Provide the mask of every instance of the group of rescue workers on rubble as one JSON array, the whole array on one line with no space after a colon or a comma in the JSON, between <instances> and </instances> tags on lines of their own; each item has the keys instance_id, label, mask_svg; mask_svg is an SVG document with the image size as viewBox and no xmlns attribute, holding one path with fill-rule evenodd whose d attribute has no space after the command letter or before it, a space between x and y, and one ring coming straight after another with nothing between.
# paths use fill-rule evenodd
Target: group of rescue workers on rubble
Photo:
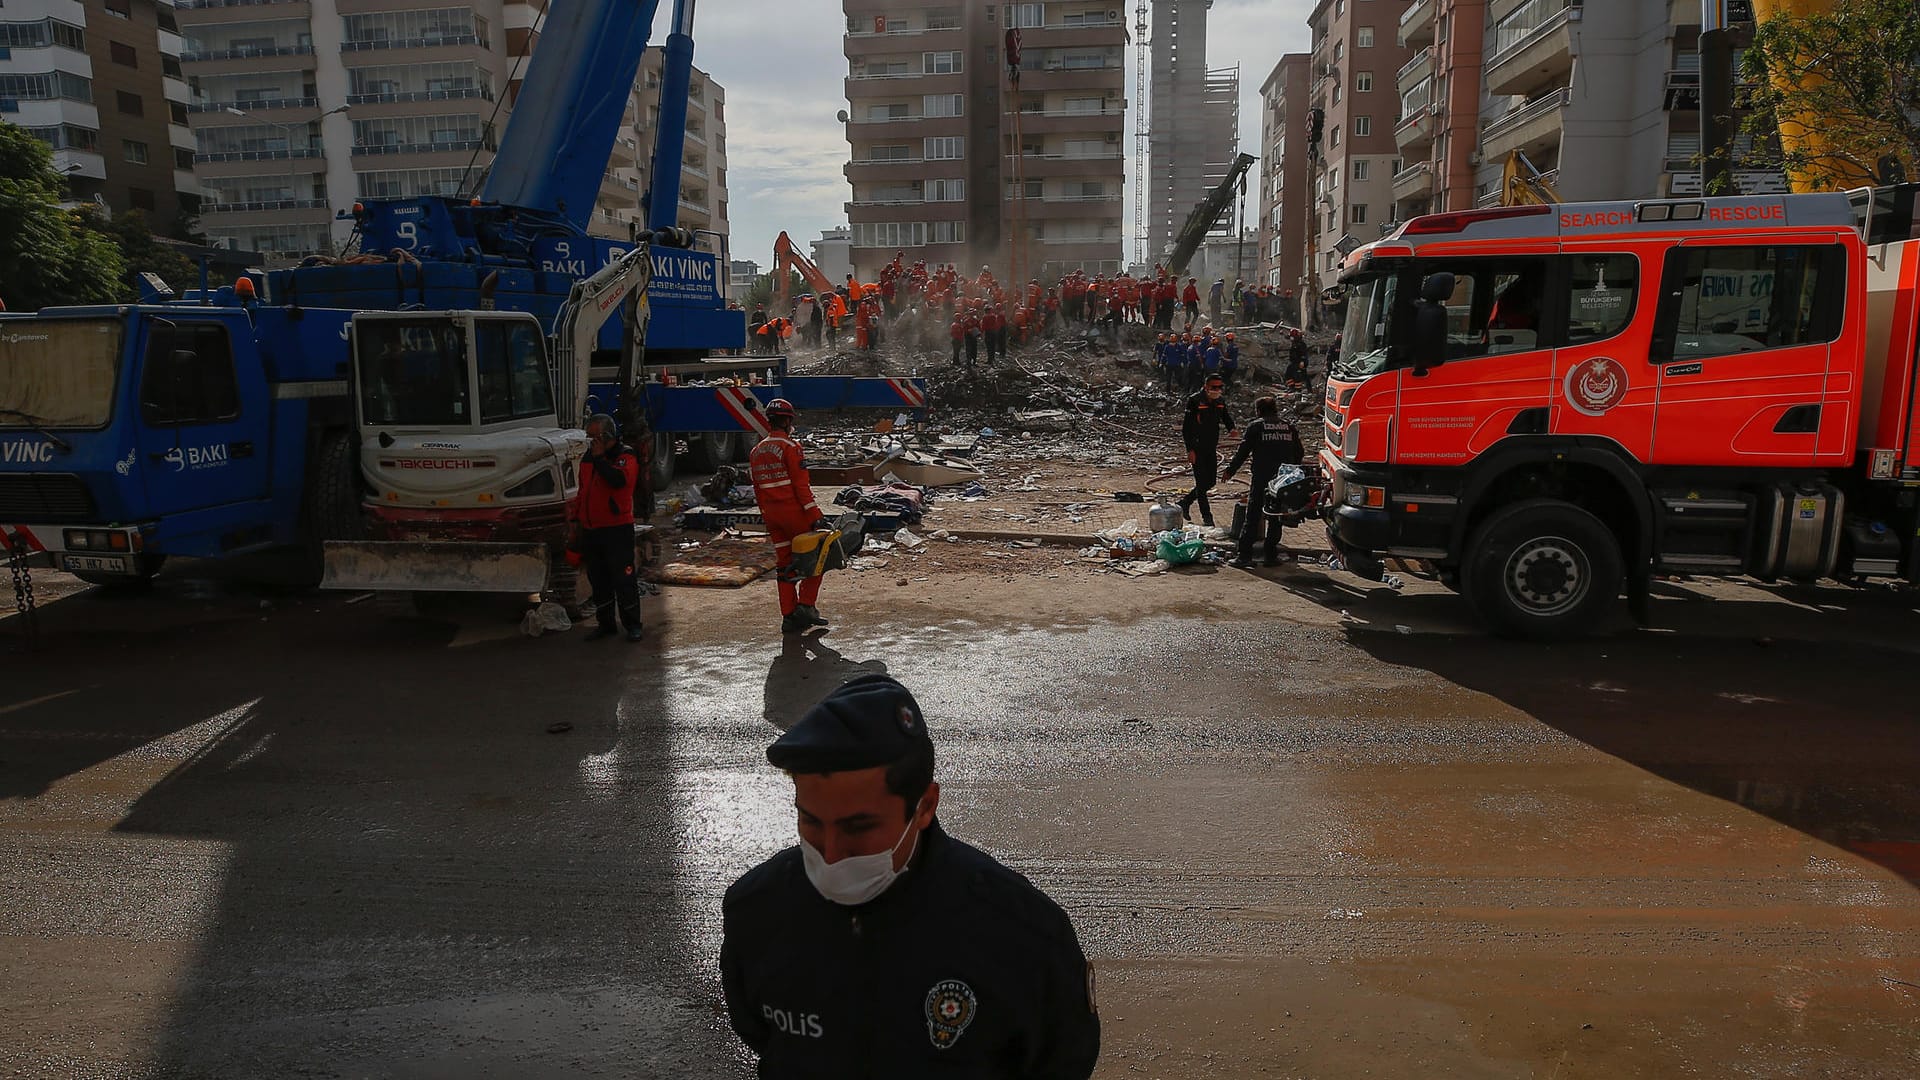
<instances>
[{"instance_id":1,"label":"group of rescue workers on rubble","mask_svg":"<svg viewBox=\"0 0 1920 1080\"><path fill-rule=\"evenodd\" d=\"M875 350L889 334L898 334L911 345L931 349L944 339L956 364L976 365L983 350L989 362L1005 356L1009 348L1028 344L1061 331L1100 327L1117 337L1120 325L1137 324L1171 332L1174 319L1183 312L1188 330L1199 317L1203 300L1198 278L1188 277L1184 283L1163 265L1156 265L1150 275L1092 274L1076 268L1048 287L1034 277L1023 288L1011 282L1003 286L987 266L969 279L952 262L931 267L922 260L908 265L899 251L870 284L851 276L831 293L799 295L789 312L769 312L764 305L754 308L749 321L750 350L757 354L774 354L792 340L811 347L838 348L840 333L851 330L855 349ZM1242 324L1296 318L1293 291L1234 283L1230 296L1224 278L1211 285L1206 302L1213 322L1220 323L1224 304Z\"/></svg>"}]
</instances>

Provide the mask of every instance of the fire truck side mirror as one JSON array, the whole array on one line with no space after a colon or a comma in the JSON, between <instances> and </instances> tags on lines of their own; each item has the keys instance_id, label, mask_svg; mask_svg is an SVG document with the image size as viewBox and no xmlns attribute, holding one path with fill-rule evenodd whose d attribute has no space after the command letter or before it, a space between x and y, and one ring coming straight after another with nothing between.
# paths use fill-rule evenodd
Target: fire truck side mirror
<instances>
[{"instance_id":1,"label":"fire truck side mirror","mask_svg":"<svg viewBox=\"0 0 1920 1080\"><path fill-rule=\"evenodd\" d=\"M1446 303L1455 290L1456 279L1453 274L1441 272L1429 276L1423 281L1419 300L1415 305L1409 354L1412 361L1412 376L1424 378L1429 368L1442 365L1447 360L1447 339L1448 314Z\"/></svg>"}]
</instances>

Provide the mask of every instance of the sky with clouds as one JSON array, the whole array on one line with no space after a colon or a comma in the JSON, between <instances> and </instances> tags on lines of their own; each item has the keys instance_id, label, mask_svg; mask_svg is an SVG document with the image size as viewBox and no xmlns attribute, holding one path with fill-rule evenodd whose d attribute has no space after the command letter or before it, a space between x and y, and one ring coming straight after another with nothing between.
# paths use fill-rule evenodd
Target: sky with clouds
<instances>
[{"instance_id":1,"label":"sky with clouds","mask_svg":"<svg viewBox=\"0 0 1920 1080\"><path fill-rule=\"evenodd\" d=\"M726 90L729 212L733 258L753 259L767 268L776 234L786 230L802 249L824 229L845 224L843 204L851 195L843 171L849 148L836 113L846 107L843 81L849 68L843 50L844 13L840 0L709 0L697 8L694 62ZM1208 22L1208 65L1213 68L1241 65L1241 150L1260 156L1259 86L1282 53L1307 51L1309 39L1306 22L1313 0L1215 0ZM670 18L671 0L663 0L653 40L662 41ZM1138 0L1109 0L1124 10L1130 27ZM1128 49L1126 83L1130 99L1134 85L1133 50ZM1132 184L1130 157L1126 232L1131 236ZM1136 117L1129 113L1129 149Z\"/></svg>"}]
</instances>

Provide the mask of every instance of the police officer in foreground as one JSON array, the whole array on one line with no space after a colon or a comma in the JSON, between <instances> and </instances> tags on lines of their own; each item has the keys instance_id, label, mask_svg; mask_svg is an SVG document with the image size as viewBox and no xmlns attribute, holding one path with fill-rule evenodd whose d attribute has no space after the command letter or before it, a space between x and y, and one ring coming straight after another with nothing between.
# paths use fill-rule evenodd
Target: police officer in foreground
<instances>
[{"instance_id":1,"label":"police officer in foreground","mask_svg":"<svg viewBox=\"0 0 1920 1080\"><path fill-rule=\"evenodd\" d=\"M1066 914L1026 879L972 846L948 836L935 818L941 788L933 781L934 751L917 701L903 686L886 675L865 675L834 690L767 750L768 760L793 778L800 841L744 875L726 892L720 967L729 1016L736 1033L758 1054L760 1077L896 1080L941 1076L1082 1080L1093 1072L1100 1044L1093 975Z\"/></svg>"},{"instance_id":2,"label":"police officer in foreground","mask_svg":"<svg viewBox=\"0 0 1920 1080\"><path fill-rule=\"evenodd\" d=\"M1251 556L1254 544L1260 540L1265 524L1265 503L1268 486L1282 465L1301 465L1304 456L1302 440L1298 429L1280 416L1277 399L1264 395L1255 402L1257 418L1247 426L1242 443L1222 475L1222 482L1228 481L1244 462L1251 458L1251 477L1246 516L1238 543L1237 556L1230 565L1244 569L1252 567ZM1279 525L1275 522L1265 542L1265 565L1278 566Z\"/></svg>"}]
</instances>

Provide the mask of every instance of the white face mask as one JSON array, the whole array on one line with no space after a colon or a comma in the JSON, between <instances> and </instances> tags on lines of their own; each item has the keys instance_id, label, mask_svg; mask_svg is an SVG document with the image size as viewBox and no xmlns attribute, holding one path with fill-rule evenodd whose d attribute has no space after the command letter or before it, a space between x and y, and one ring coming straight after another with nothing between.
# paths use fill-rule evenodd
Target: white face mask
<instances>
[{"instance_id":1,"label":"white face mask","mask_svg":"<svg viewBox=\"0 0 1920 1080\"><path fill-rule=\"evenodd\" d=\"M887 851L870 855L845 857L829 865L822 853L803 838L800 843L806 875L819 893L832 902L848 906L863 904L884 892L903 872L894 869L893 860L900 845L905 842L914 824L911 815L898 841ZM919 812L917 803L913 817ZM917 852L917 833L914 848ZM911 852L906 863L911 863Z\"/></svg>"}]
</instances>

